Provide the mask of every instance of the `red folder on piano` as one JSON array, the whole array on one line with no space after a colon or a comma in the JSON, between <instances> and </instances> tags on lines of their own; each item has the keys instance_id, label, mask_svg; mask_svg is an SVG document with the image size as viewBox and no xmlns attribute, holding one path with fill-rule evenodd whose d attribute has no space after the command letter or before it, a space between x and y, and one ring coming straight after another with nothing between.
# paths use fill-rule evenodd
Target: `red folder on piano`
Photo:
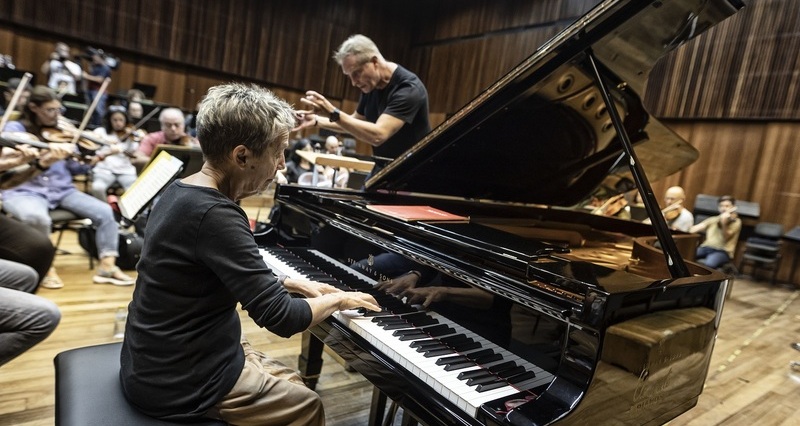
<instances>
[{"instance_id":1,"label":"red folder on piano","mask_svg":"<svg viewBox=\"0 0 800 426\"><path fill-rule=\"evenodd\" d=\"M469 221L468 217L453 214L430 206L412 205L382 205L368 204L367 208L385 215L406 221Z\"/></svg>"}]
</instances>

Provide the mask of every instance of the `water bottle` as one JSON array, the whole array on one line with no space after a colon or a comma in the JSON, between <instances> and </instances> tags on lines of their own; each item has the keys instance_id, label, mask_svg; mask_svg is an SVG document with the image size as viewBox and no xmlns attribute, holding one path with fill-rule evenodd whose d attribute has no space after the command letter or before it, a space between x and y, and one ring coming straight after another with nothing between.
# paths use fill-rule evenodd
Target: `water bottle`
<instances>
[{"instance_id":1,"label":"water bottle","mask_svg":"<svg viewBox=\"0 0 800 426\"><path fill-rule=\"evenodd\" d=\"M127 311L127 307L121 306L117 308L115 315L114 327L113 338L123 338L124 336L128 312Z\"/></svg>"}]
</instances>

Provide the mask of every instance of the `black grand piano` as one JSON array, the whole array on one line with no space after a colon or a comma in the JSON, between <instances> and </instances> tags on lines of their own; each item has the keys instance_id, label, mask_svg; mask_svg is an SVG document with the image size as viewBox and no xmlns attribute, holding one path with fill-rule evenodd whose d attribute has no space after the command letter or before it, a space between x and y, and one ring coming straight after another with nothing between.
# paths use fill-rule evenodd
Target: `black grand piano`
<instances>
[{"instance_id":1,"label":"black grand piano","mask_svg":"<svg viewBox=\"0 0 800 426\"><path fill-rule=\"evenodd\" d=\"M671 174L695 160L697 152L642 109L641 98L648 73L658 58L744 7L740 0L607 0L575 22L401 156L373 175L360 192L282 185L276 193L277 208L268 231L258 236L266 262L280 272L332 283L344 289L372 292L385 308L381 313L339 312L304 335L301 369L312 387L320 370L322 345L327 345L376 386L376 402L387 396L419 422L428 425L662 424L694 406L704 386L729 277L690 262L697 239L690 235L670 235L647 180ZM574 209L611 174L628 173L643 196L653 226L590 214ZM454 220L407 220L379 211L381 206L423 206L460 216ZM378 282L407 283L410 278L417 293L433 297L428 307L372 288Z\"/></svg>"}]
</instances>

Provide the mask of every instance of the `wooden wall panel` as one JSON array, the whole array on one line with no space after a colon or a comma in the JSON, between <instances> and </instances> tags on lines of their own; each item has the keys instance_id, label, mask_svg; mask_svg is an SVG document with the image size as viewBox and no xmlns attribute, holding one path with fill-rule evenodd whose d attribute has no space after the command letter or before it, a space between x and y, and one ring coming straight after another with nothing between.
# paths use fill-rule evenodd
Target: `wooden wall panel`
<instances>
[{"instance_id":1,"label":"wooden wall panel","mask_svg":"<svg viewBox=\"0 0 800 426\"><path fill-rule=\"evenodd\" d=\"M800 61L800 10L795 2L784 0L761 0L751 2L739 13L666 57L655 68L650 78L645 100L650 111L659 116L666 117L800 119Z\"/></svg>"},{"instance_id":2,"label":"wooden wall panel","mask_svg":"<svg viewBox=\"0 0 800 426\"><path fill-rule=\"evenodd\" d=\"M159 102L180 106L184 106L184 96L187 89L186 84L186 75L175 71L153 66L138 63L135 76L137 82L150 82L157 86L156 95L154 99Z\"/></svg>"},{"instance_id":3,"label":"wooden wall panel","mask_svg":"<svg viewBox=\"0 0 800 426\"><path fill-rule=\"evenodd\" d=\"M668 126L700 151L700 159L684 170L652 184L653 189L659 201L669 186L680 185L687 191L686 207L691 210L694 206L694 198L699 193L715 195L731 194L738 199L759 203L761 210L760 221L781 223L787 231L800 224L800 170L797 166L797 161L800 156L800 122L712 122L664 121ZM799 283L800 270L794 277L790 277L790 268L793 257L792 247L787 245L785 252L786 257L779 272L779 280L788 281L792 278Z\"/></svg>"}]
</instances>

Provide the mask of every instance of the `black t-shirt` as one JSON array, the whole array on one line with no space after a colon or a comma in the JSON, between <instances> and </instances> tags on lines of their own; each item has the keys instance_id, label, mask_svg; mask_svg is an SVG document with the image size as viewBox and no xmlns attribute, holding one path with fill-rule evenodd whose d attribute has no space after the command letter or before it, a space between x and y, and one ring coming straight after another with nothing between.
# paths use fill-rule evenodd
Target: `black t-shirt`
<instances>
[{"instance_id":1,"label":"black t-shirt","mask_svg":"<svg viewBox=\"0 0 800 426\"><path fill-rule=\"evenodd\" d=\"M418 77L413 73L398 65L386 87L382 89L376 89L361 96L357 109L358 113L365 117L367 121L375 123L381 114L387 114L401 120L405 123L400 130L381 145L373 148L374 155L382 157L396 158L425 136L431 130L428 114L428 96L426 88Z\"/></svg>"},{"instance_id":2,"label":"black t-shirt","mask_svg":"<svg viewBox=\"0 0 800 426\"><path fill-rule=\"evenodd\" d=\"M279 335L287 337L308 327L312 317L311 309L305 301L291 297L263 261L250 229L246 214L240 207L216 190L184 184L176 180L165 191L149 216L133 299L129 306L128 319L121 356L121 381L128 400L145 413L162 419L185 420L201 416L229 392L241 374L244 358L240 343L241 327L237 309L239 302L257 324Z\"/></svg>"}]
</instances>

